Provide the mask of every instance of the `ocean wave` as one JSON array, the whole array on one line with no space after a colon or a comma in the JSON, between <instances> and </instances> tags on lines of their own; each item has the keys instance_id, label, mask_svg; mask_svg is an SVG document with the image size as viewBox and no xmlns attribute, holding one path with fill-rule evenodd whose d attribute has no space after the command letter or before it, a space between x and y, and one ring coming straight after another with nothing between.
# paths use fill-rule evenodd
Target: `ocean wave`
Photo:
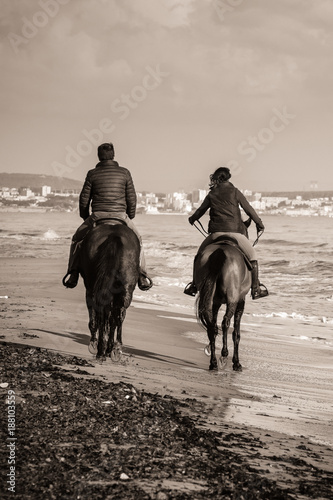
<instances>
[{"instance_id":1,"label":"ocean wave","mask_svg":"<svg viewBox=\"0 0 333 500\"><path fill-rule=\"evenodd\" d=\"M266 271L270 270L279 272L283 274L294 275L309 275L314 274L317 279L318 277L318 273L330 273L333 277L333 266L330 261L322 260L289 260L281 259L274 261L267 261L262 264Z\"/></svg>"},{"instance_id":2,"label":"ocean wave","mask_svg":"<svg viewBox=\"0 0 333 500\"><path fill-rule=\"evenodd\" d=\"M276 268L284 266L288 266L290 265L290 261L282 259L278 260L270 261L266 261L264 264L266 268L269 267L273 269Z\"/></svg>"},{"instance_id":3,"label":"ocean wave","mask_svg":"<svg viewBox=\"0 0 333 500\"><path fill-rule=\"evenodd\" d=\"M143 244L145 251L153 255L167 255L171 253L176 254L189 255L189 251L195 253L198 247L194 245L179 245L175 243L169 242L145 241L144 240Z\"/></svg>"},{"instance_id":4,"label":"ocean wave","mask_svg":"<svg viewBox=\"0 0 333 500\"><path fill-rule=\"evenodd\" d=\"M252 315L253 317L272 318L277 318L297 320L308 322L312 322L328 324L333 324L333 319L328 318L324 316L309 316L302 314L294 312L290 313L284 312L272 312L270 313L253 313Z\"/></svg>"},{"instance_id":5,"label":"ocean wave","mask_svg":"<svg viewBox=\"0 0 333 500\"><path fill-rule=\"evenodd\" d=\"M169 296L162 293L161 294L157 293L152 293L148 296L144 294L141 294L137 291L135 291L134 300L138 300L148 306L151 304L161 306L164 308L173 309L182 309L188 311L193 309L193 304L189 303L181 302L174 300L170 300Z\"/></svg>"},{"instance_id":6,"label":"ocean wave","mask_svg":"<svg viewBox=\"0 0 333 500\"><path fill-rule=\"evenodd\" d=\"M324 344L330 347L333 345L333 342L329 341L324 337L317 337L319 336L311 337L303 335L294 336L296 335L291 335L291 337L304 341L308 341L310 342Z\"/></svg>"},{"instance_id":7,"label":"ocean wave","mask_svg":"<svg viewBox=\"0 0 333 500\"><path fill-rule=\"evenodd\" d=\"M61 238L53 229L49 229L43 233L37 232L36 231L32 232L24 232L18 233L8 232L2 231L3 234L1 234L0 239L11 239L19 241L28 240L52 240Z\"/></svg>"},{"instance_id":8,"label":"ocean wave","mask_svg":"<svg viewBox=\"0 0 333 500\"><path fill-rule=\"evenodd\" d=\"M276 239L272 238L270 239L261 239L260 241L260 245L263 246L279 246L284 247L297 246L302 247L306 244L303 242L295 241L291 241L280 239Z\"/></svg>"},{"instance_id":9,"label":"ocean wave","mask_svg":"<svg viewBox=\"0 0 333 500\"><path fill-rule=\"evenodd\" d=\"M162 286L173 287L184 288L188 282L183 280L178 277L172 278L164 276L155 276L153 279L154 285L158 286Z\"/></svg>"},{"instance_id":10,"label":"ocean wave","mask_svg":"<svg viewBox=\"0 0 333 500\"><path fill-rule=\"evenodd\" d=\"M59 239L60 237L53 229L49 229L42 235L42 239L47 240L52 240Z\"/></svg>"}]
</instances>

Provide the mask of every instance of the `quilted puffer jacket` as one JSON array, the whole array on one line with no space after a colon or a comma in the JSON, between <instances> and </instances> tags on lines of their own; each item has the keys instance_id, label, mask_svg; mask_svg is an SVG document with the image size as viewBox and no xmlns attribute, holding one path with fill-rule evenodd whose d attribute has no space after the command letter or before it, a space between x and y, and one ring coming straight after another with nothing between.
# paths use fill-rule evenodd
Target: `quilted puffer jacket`
<instances>
[{"instance_id":1,"label":"quilted puffer jacket","mask_svg":"<svg viewBox=\"0 0 333 500\"><path fill-rule=\"evenodd\" d=\"M100 211L113 213L125 212L131 220L135 217L137 198L132 178L130 172L126 168L119 166L118 162L111 160L103 160L97 164L95 168L88 171L80 196L79 203L80 216L85 220L89 217L90 202L92 212Z\"/></svg>"}]
</instances>

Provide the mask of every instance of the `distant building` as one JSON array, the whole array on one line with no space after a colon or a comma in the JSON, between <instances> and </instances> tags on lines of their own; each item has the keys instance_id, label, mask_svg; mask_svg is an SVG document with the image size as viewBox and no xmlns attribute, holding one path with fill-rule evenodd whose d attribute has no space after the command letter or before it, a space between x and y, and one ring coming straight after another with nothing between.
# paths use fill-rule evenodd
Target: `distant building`
<instances>
[{"instance_id":1,"label":"distant building","mask_svg":"<svg viewBox=\"0 0 333 500\"><path fill-rule=\"evenodd\" d=\"M21 197L30 198L34 197L34 192L28 187L22 187L18 189L19 193L20 198Z\"/></svg>"},{"instance_id":2,"label":"distant building","mask_svg":"<svg viewBox=\"0 0 333 500\"><path fill-rule=\"evenodd\" d=\"M195 207L196 204L198 206L203 201L207 194L207 191L202 189L197 189L193 191L192 192L192 203Z\"/></svg>"},{"instance_id":3,"label":"distant building","mask_svg":"<svg viewBox=\"0 0 333 500\"><path fill-rule=\"evenodd\" d=\"M183 192L176 192L167 194L166 199L166 207L173 210L180 212L190 212L192 208L192 205L189 199L187 193Z\"/></svg>"},{"instance_id":4,"label":"distant building","mask_svg":"<svg viewBox=\"0 0 333 500\"><path fill-rule=\"evenodd\" d=\"M51 186L42 186L42 193L41 193L43 197L45 197L49 194L51 193Z\"/></svg>"},{"instance_id":5,"label":"distant building","mask_svg":"<svg viewBox=\"0 0 333 500\"><path fill-rule=\"evenodd\" d=\"M262 196L261 201L265 203L266 208L278 207L278 205L282 202L288 203L289 199L288 197L275 197L271 196L273 197L263 197Z\"/></svg>"}]
</instances>

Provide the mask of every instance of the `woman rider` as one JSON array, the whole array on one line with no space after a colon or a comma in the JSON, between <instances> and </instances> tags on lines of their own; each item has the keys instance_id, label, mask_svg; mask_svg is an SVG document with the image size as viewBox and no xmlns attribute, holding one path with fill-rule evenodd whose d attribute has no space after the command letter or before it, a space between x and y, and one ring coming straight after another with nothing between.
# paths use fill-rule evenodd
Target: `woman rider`
<instances>
[{"instance_id":1,"label":"woman rider","mask_svg":"<svg viewBox=\"0 0 333 500\"><path fill-rule=\"evenodd\" d=\"M217 238L223 235L227 235L232 237L237 240L240 248L249 259L252 265L252 276L251 295L254 300L269 295L266 287L259 282L258 275L258 265L256 253L253 247L248 239L246 226L241 217L239 205L256 225L258 232L264 230L264 225L254 209L249 203L245 197L229 180L231 177L230 170L224 166L216 170L210 177L210 190L200 207L188 219L191 225L202 217L209 208L210 210L210 219L208 227L209 236L204 240L198 251L198 255L203 249ZM193 296L198 292L194 280L186 286L184 293Z\"/></svg>"}]
</instances>

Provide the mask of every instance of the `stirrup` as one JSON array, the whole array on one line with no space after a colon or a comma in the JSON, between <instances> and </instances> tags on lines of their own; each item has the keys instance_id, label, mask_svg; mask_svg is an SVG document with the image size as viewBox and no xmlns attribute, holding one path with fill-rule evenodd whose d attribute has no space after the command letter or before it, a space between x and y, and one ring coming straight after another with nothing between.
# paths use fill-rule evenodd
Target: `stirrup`
<instances>
[{"instance_id":1,"label":"stirrup","mask_svg":"<svg viewBox=\"0 0 333 500\"><path fill-rule=\"evenodd\" d=\"M265 297L269 295L269 293L266 286L260 283L259 282L259 286L252 294L252 299L254 300ZM261 288L262 286L263 288L263 289Z\"/></svg>"},{"instance_id":2,"label":"stirrup","mask_svg":"<svg viewBox=\"0 0 333 500\"><path fill-rule=\"evenodd\" d=\"M67 288L72 288L76 287L78 283L79 275L80 274L71 272L73 273L68 272L63 278L62 280L62 284ZM70 277L66 282L66 279L69 275Z\"/></svg>"},{"instance_id":3,"label":"stirrup","mask_svg":"<svg viewBox=\"0 0 333 500\"><path fill-rule=\"evenodd\" d=\"M197 292L197 288L195 284L192 282L191 282L187 284L184 290L184 294L191 296L195 296Z\"/></svg>"}]
</instances>

